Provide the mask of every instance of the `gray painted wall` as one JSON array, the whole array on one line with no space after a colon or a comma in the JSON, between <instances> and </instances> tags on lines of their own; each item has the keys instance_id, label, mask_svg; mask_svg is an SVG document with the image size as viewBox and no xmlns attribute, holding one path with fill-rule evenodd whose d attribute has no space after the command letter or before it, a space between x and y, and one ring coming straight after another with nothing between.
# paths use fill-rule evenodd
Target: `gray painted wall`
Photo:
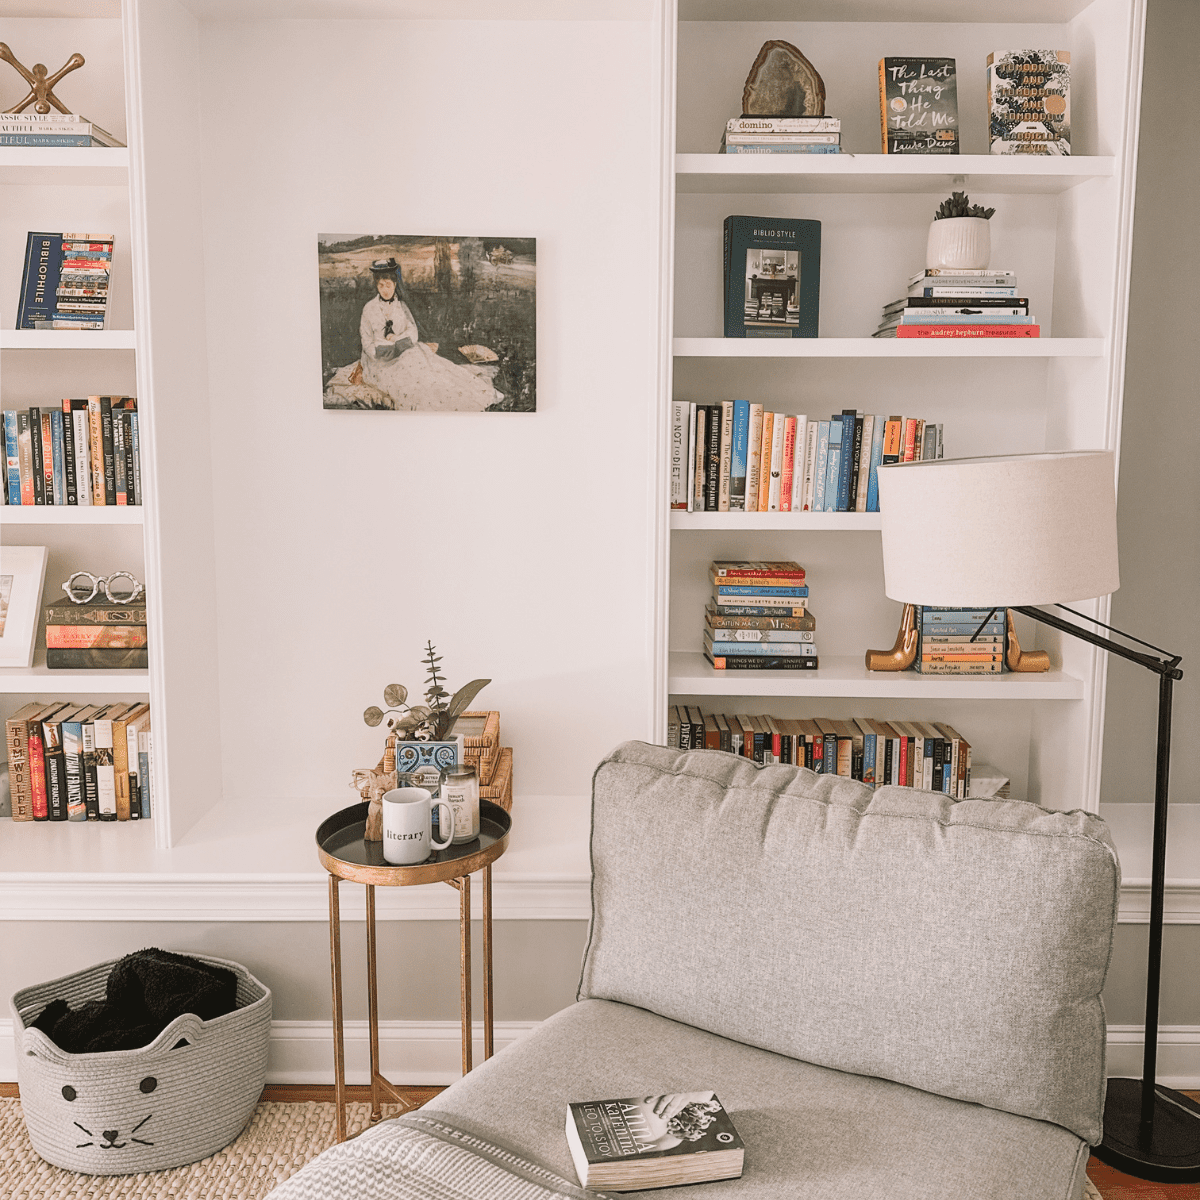
<instances>
[{"instance_id":1,"label":"gray painted wall","mask_svg":"<svg viewBox=\"0 0 1200 1200\"><path fill-rule=\"evenodd\" d=\"M1200 539L1195 535L1200 504L1200 337L1200 228L1195 219L1200 180L1200 127L1181 116L1180 99L1190 93L1200 52L1200 5L1194 0L1149 0L1138 169L1118 511L1121 585L1112 600L1112 624L1185 657L1185 678L1175 689L1171 795L1174 803L1200 801L1200 688L1194 638L1200 590ZM1106 803L1153 801L1158 678L1141 667L1111 657L1109 666L1101 799Z\"/></svg>"}]
</instances>

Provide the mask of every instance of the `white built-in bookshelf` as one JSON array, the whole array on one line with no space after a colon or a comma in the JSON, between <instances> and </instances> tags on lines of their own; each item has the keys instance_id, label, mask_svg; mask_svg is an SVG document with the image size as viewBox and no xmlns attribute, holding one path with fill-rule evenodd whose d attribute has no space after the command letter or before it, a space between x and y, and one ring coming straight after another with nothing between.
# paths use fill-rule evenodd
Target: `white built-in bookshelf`
<instances>
[{"instance_id":1,"label":"white built-in bookshelf","mask_svg":"<svg viewBox=\"0 0 1200 1200\"><path fill-rule=\"evenodd\" d=\"M811 3L678 0L664 16L663 174L675 184L663 211L661 422L661 707L690 702L709 712L949 720L971 741L977 755L1011 776L1013 795L1061 808L1098 808L1105 681L1103 658L1088 647L1019 624L1023 644L1048 648L1055 668L1047 674L978 679L867 672L863 651L893 645L901 607L884 596L877 514L727 514L670 512L665 487L669 401L751 400L775 411L825 418L844 409L912 415L943 423L946 457L1085 448L1118 449L1144 13L1141 0L1062 0L997 7L922 0L899 6L868 0ZM935 208L954 189L992 208L993 267L1015 270L1043 329L1040 340L915 342L871 338L883 304L903 294L906 278L924 266L925 237ZM700 649L710 559L796 559L807 567L821 666L816 672L721 672L707 666ZM788 341L722 338L722 225L730 214L816 219L822 221L821 338ZM726 157L716 153L725 120L739 111L743 80L761 44L774 37L792 42L813 62L827 85L826 114L842 118L843 155ZM989 51L1033 47L1071 50L1073 142L1070 158L1018 158L988 155L984 69ZM962 147L960 156L888 157L880 154L877 65L883 56L922 54L956 58ZM1091 610L1103 619L1107 600Z\"/></svg>"},{"instance_id":2,"label":"white built-in bookshelf","mask_svg":"<svg viewBox=\"0 0 1200 1200\"><path fill-rule=\"evenodd\" d=\"M1103 660L1086 647L1022 629L1023 643L1049 648L1056 666L1048 675L984 680L868 675L863 650L893 644L900 608L884 597L877 514L685 514L667 507L669 401L753 398L787 413L901 412L943 422L948 456L1119 445L1144 0L1012 0L1002 7L945 0L658 0L455 0L439 5L363 0L351 15L374 20L564 21L578 54L587 54L588 22L628 21L621 37L651 40L660 54L646 77L612 82L634 89L662 153L638 166L637 204L658 205L650 276L661 298L643 410L656 413L644 459L659 475L641 527L622 530L623 545L650 548L645 641L654 653L613 664L630 712L628 736L663 737L669 702L699 703L708 710L951 721L1013 781L1013 793L1060 807L1097 807L1104 701ZM218 155L215 175L201 130L228 127L234 149L253 146L212 63L237 42L247 16L291 30L294 7L280 0L162 5L145 0L7 0L4 39L16 49L69 33L89 62L75 77L97 94L77 107L129 142L129 150L0 150L0 390L4 407L27 407L46 395L137 394L146 502L140 511L0 513L3 544L48 544L47 597L73 569L138 571L149 588L150 671L136 675L33 671L0 674L0 718L34 697L151 697L156 756L155 815L148 828L0 827L0 916L132 918L153 910L165 919L320 919L325 898L311 843L316 822L352 794L304 803L240 796L222 737L259 739L259 730L221 728L215 561L233 522L217 527L213 496L222 483L210 415L211 316L238 291L210 260L233 230L218 219L202 236L180 287L179 234L205 231L203 203L241 187L234 154ZM993 206L993 264L1018 271L1043 327L1038 342L910 344L870 339L882 306L920 265L933 209L953 189ZM708 562L714 558L797 558L808 567L823 668L810 676L726 676L708 669L699 651ZM732 212L818 218L823 224L821 339L792 342L729 341L721 337L722 220ZM714 153L760 44L777 36L797 44L822 73L849 155L807 160L728 159ZM1072 49L1075 155L1055 161L998 159L985 154L982 68L989 50L1029 44ZM111 327L97 334L12 330L26 231L83 225L117 233ZM530 798L521 793L513 848L497 866L497 917L587 916L586 796ZM877 61L887 53L955 56L966 153L955 159L890 160L878 154ZM288 212L317 155L336 161L339 147L307 137L278 140L279 170L266 249L237 263L247 273L308 253L319 225ZM316 498L246 495L237 511L238 536L263 539L323 517ZM538 336L548 365L580 354L579 329L553 268L543 277ZM397 198L366 188L361 203L347 190L327 217L381 230L405 221ZM268 662L257 703L305 705L305 689L331 682ZM315 357L315 294L288 292L286 344ZM575 399L548 369L547 405L521 427L552 429ZM482 207L510 170L552 171L553 131L538 162L489 168ZM341 0L309 0L304 15L337 31L348 14ZM285 111L306 83L285 70L276 81ZM578 219L591 243L611 215L581 207ZM609 147L596 172L644 159ZM533 209L507 215L505 228L541 227ZM587 269L628 272L615 248ZM302 754L282 739L260 744L263 755ZM386 898L424 915L422 895ZM569 675L567 691L588 691L595 678ZM570 736L552 734L553 754L570 754ZM377 554L389 527L382 516L369 551ZM542 728L526 730L529 745L544 745ZM297 579L285 573L271 604Z\"/></svg>"}]
</instances>

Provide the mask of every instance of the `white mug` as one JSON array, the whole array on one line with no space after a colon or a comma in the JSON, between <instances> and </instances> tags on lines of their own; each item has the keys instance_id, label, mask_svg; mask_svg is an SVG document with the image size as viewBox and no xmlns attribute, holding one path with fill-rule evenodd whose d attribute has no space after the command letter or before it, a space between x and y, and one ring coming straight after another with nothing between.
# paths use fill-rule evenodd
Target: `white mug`
<instances>
[{"instance_id":1,"label":"white mug","mask_svg":"<svg viewBox=\"0 0 1200 1200\"><path fill-rule=\"evenodd\" d=\"M382 796L383 819L383 854L386 862L396 865L415 865L423 863L429 858L433 849L446 849L451 843L454 831L454 816L452 808L443 801L435 802L444 812L439 817L445 841L434 841L432 837L432 811L435 803L430 792L423 788L403 787L388 791Z\"/></svg>"}]
</instances>

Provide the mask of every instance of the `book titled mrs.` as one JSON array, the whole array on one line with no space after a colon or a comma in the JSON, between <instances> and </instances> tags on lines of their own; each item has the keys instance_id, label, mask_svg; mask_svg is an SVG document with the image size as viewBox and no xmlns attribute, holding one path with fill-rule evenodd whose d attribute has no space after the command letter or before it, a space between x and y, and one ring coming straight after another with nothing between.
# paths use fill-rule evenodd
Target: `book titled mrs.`
<instances>
[{"instance_id":1,"label":"book titled mrs.","mask_svg":"<svg viewBox=\"0 0 1200 1200\"><path fill-rule=\"evenodd\" d=\"M818 337L819 311L821 223L814 220L733 215L724 221L724 337Z\"/></svg>"}]
</instances>

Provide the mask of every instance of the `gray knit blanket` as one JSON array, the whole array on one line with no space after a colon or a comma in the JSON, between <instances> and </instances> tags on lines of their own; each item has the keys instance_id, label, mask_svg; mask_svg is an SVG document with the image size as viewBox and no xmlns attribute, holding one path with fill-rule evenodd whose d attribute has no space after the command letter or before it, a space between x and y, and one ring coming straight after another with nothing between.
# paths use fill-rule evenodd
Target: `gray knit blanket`
<instances>
[{"instance_id":1,"label":"gray knit blanket","mask_svg":"<svg viewBox=\"0 0 1200 1200\"><path fill-rule=\"evenodd\" d=\"M270 1193L268 1200L602 1200L603 1194L583 1189L505 1148L429 1116L412 1113L382 1123L351 1140L331 1147Z\"/></svg>"}]
</instances>

